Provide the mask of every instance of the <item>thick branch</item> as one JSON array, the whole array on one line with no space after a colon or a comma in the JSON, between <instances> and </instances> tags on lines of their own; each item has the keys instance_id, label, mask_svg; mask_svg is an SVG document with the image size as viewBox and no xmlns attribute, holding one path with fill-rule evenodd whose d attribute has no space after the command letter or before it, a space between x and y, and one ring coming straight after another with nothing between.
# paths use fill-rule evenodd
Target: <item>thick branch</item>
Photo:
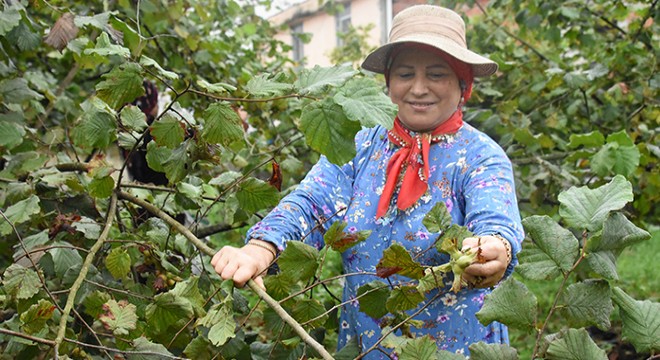
<instances>
[{"instance_id":1,"label":"thick branch","mask_svg":"<svg viewBox=\"0 0 660 360\"><path fill-rule=\"evenodd\" d=\"M333 359L326 349L308 334L303 327L284 310L280 305L252 280L247 283L250 288L276 312L303 340L307 344L320 354L323 359ZM200 251L209 256L213 256L216 252L193 234L190 230L157 207L145 201L125 192L119 191L117 194L121 199L126 200L142 207L163 220L183 235L197 247Z\"/></svg>"}]
</instances>

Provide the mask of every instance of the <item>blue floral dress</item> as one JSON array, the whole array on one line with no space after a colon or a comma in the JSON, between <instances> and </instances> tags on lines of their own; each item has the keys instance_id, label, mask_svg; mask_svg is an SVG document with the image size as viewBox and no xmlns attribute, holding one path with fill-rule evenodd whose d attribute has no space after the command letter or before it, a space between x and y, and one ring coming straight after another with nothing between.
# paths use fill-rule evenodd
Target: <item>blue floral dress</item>
<instances>
[{"instance_id":1,"label":"blue floral dress","mask_svg":"<svg viewBox=\"0 0 660 360\"><path fill-rule=\"evenodd\" d=\"M375 215L385 181L387 164L398 148L389 142L386 129L382 127L364 129L356 135L357 154L353 160L342 166L335 165L322 157L296 189L284 198L272 212L248 231L247 238L256 238L272 242L282 251L287 241L304 238L306 242L317 247L323 246L323 234L319 231L309 232L321 222L326 230L334 221L324 221L338 212L348 224L347 231L372 230L369 239L342 253L345 273L374 272L384 250L394 243L402 244L422 265L439 265L448 262L448 256L432 249L436 234L430 234L422 224L423 217L439 200L445 203L454 223L465 226L477 235L499 234L510 241L514 254L520 250L520 243L524 237L516 198L511 163L499 145L486 135L465 123L457 133L431 145L429 189L415 204L404 211L396 209L397 188L387 214L378 220ZM449 275L445 280L446 288L441 290L442 294L414 318L424 323L422 329L412 328L419 335L427 334L436 341L440 349L468 355L468 346L474 342L503 343L508 341L507 328L497 322L482 326L474 315L482 306L489 289L464 289L456 293L449 291L452 279ZM374 319L359 311L359 304L355 298L359 287L374 280L384 280L371 275L346 276L343 297L346 303L341 310L340 320L339 349L351 339L356 337L361 350L366 352L381 336L380 319ZM382 351L371 351L365 359L388 358ZM515 255L504 276L510 275L517 261ZM411 279L395 276L390 280L406 282ZM439 293L433 291L426 296L428 301Z\"/></svg>"}]
</instances>

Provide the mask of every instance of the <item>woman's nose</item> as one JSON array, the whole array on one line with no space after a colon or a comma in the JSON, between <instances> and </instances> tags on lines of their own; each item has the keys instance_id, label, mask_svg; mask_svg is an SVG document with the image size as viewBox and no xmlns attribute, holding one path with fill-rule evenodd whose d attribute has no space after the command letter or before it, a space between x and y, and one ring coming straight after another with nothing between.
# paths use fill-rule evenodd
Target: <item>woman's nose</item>
<instances>
[{"instance_id":1,"label":"woman's nose","mask_svg":"<svg viewBox=\"0 0 660 360\"><path fill-rule=\"evenodd\" d=\"M425 94L428 90L428 86L424 77L415 77L412 84L411 88L411 92L415 95L421 95Z\"/></svg>"}]
</instances>

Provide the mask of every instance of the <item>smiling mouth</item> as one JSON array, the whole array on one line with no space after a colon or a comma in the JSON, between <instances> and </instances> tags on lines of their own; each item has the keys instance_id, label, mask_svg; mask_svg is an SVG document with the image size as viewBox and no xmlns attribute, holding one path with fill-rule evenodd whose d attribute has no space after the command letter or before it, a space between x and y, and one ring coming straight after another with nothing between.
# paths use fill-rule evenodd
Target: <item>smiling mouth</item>
<instances>
[{"instance_id":1,"label":"smiling mouth","mask_svg":"<svg viewBox=\"0 0 660 360\"><path fill-rule=\"evenodd\" d=\"M414 109L419 110L423 110L427 109L433 105L434 105L434 103L430 103L412 102L407 103Z\"/></svg>"}]
</instances>

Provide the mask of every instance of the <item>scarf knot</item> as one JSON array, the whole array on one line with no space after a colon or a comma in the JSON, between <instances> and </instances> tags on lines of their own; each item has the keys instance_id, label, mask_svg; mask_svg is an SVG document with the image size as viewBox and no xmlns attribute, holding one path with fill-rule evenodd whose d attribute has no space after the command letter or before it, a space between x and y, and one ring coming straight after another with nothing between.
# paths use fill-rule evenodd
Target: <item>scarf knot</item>
<instances>
[{"instance_id":1,"label":"scarf knot","mask_svg":"<svg viewBox=\"0 0 660 360\"><path fill-rule=\"evenodd\" d=\"M395 119L393 129L388 131L388 138L391 143L399 148L389 160L386 171L386 179L384 188L379 201L376 215L379 219L387 213L396 185L400 181L401 173L405 169L397 202L398 209L404 210L412 206L428 190L429 168L429 155L430 145L443 139L444 135L456 133L463 124L461 111L457 110L448 120L442 123L431 133L417 133L413 135L403 127L398 117Z\"/></svg>"}]
</instances>

